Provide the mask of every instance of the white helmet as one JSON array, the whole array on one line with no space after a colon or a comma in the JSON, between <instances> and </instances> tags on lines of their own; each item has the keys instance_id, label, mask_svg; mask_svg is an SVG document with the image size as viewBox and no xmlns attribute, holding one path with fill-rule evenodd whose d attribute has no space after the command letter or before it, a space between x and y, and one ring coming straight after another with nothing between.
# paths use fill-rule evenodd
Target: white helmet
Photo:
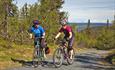
<instances>
[{"instance_id":1,"label":"white helmet","mask_svg":"<svg viewBox=\"0 0 115 70\"><path fill-rule=\"evenodd\" d=\"M61 21L61 25L66 25L67 23L67 19L65 18Z\"/></svg>"}]
</instances>

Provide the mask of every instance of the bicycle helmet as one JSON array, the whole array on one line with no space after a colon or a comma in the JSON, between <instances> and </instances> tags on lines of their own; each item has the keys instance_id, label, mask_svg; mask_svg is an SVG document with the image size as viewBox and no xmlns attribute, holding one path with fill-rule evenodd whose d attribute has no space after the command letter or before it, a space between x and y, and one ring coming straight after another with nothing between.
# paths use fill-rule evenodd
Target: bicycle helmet
<instances>
[{"instance_id":1,"label":"bicycle helmet","mask_svg":"<svg viewBox=\"0 0 115 70\"><path fill-rule=\"evenodd\" d=\"M67 19L65 17L62 21L61 19L61 25L66 25L67 23Z\"/></svg>"},{"instance_id":2,"label":"bicycle helmet","mask_svg":"<svg viewBox=\"0 0 115 70\"><path fill-rule=\"evenodd\" d=\"M33 24L36 25L40 24L41 23L37 20L33 20Z\"/></svg>"}]
</instances>

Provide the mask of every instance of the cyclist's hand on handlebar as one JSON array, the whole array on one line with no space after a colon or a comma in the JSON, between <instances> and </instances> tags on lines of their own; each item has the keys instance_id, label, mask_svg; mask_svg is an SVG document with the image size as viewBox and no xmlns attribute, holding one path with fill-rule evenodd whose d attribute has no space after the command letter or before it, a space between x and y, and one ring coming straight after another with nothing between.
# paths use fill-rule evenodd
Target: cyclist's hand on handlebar
<instances>
[{"instance_id":1,"label":"cyclist's hand on handlebar","mask_svg":"<svg viewBox=\"0 0 115 70\"><path fill-rule=\"evenodd\" d=\"M40 37L43 38L45 38L45 36Z\"/></svg>"},{"instance_id":2,"label":"cyclist's hand on handlebar","mask_svg":"<svg viewBox=\"0 0 115 70\"><path fill-rule=\"evenodd\" d=\"M36 38L32 36L31 38L30 36L30 39L34 39Z\"/></svg>"},{"instance_id":3,"label":"cyclist's hand on handlebar","mask_svg":"<svg viewBox=\"0 0 115 70\"><path fill-rule=\"evenodd\" d=\"M31 36L28 38L32 39L36 38L33 36L33 34L28 35Z\"/></svg>"},{"instance_id":4,"label":"cyclist's hand on handlebar","mask_svg":"<svg viewBox=\"0 0 115 70\"><path fill-rule=\"evenodd\" d=\"M29 39L33 39L31 36Z\"/></svg>"},{"instance_id":5,"label":"cyclist's hand on handlebar","mask_svg":"<svg viewBox=\"0 0 115 70\"><path fill-rule=\"evenodd\" d=\"M58 39L54 38L54 41Z\"/></svg>"},{"instance_id":6,"label":"cyclist's hand on handlebar","mask_svg":"<svg viewBox=\"0 0 115 70\"><path fill-rule=\"evenodd\" d=\"M53 41L55 44L57 39L56 38L52 39L55 41Z\"/></svg>"}]
</instances>

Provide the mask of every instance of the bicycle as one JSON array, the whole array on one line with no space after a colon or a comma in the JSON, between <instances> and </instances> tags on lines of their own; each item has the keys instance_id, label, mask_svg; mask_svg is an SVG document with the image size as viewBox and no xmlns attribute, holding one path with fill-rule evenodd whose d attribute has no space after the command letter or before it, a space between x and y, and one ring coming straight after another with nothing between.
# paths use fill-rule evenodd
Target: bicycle
<instances>
[{"instance_id":1,"label":"bicycle","mask_svg":"<svg viewBox=\"0 0 115 70\"><path fill-rule=\"evenodd\" d=\"M36 67L40 64L38 63L42 64L43 61L45 61L45 56L44 58L45 50L41 47L40 43L40 39L42 38L37 38L39 37L35 38L36 42L36 44L34 48L33 59L33 66Z\"/></svg>"},{"instance_id":2,"label":"bicycle","mask_svg":"<svg viewBox=\"0 0 115 70\"><path fill-rule=\"evenodd\" d=\"M70 59L70 53L67 48L67 45L66 40L63 40L58 43L58 48L54 51L53 58L53 62L56 68L57 67L58 68L59 66L60 68L63 62L63 58L65 60L67 60L67 62L69 65L73 64L74 60L74 57L75 53L73 48L72 50L73 52L72 59Z\"/></svg>"}]
</instances>

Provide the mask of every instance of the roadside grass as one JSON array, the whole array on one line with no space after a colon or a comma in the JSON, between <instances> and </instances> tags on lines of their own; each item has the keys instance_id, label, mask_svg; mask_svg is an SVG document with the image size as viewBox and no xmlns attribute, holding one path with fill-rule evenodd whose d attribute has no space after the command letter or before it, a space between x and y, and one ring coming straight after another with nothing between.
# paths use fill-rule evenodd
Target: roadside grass
<instances>
[{"instance_id":1,"label":"roadside grass","mask_svg":"<svg viewBox=\"0 0 115 70\"><path fill-rule=\"evenodd\" d=\"M33 48L31 45L17 45L14 43L10 42L11 47L10 45L9 47L9 42L6 40L0 39L0 70L10 67L13 67L21 65L19 63L15 63L15 65L13 61L11 61L11 58L17 59L30 60L31 60L32 56L32 52Z\"/></svg>"},{"instance_id":2,"label":"roadside grass","mask_svg":"<svg viewBox=\"0 0 115 70\"><path fill-rule=\"evenodd\" d=\"M111 62L112 61L113 62L111 63L115 65L115 49L113 49L110 54L113 55L112 58Z\"/></svg>"},{"instance_id":3,"label":"roadside grass","mask_svg":"<svg viewBox=\"0 0 115 70\"><path fill-rule=\"evenodd\" d=\"M32 60L33 50L34 49L32 44L28 45L18 45L14 43L10 42L7 41L7 40L0 39L0 70L8 68L16 67L22 65L18 63L14 63L11 59L12 58L21 60L30 61ZM49 45L48 43L48 47L50 47L50 52L49 56L51 57L51 56L56 48L56 45L52 43L52 44ZM10 44L10 45L9 47L9 42Z\"/></svg>"},{"instance_id":4,"label":"roadside grass","mask_svg":"<svg viewBox=\"0 0 115 70\"><path fill-rule=\"evenodd\" d=\"M106 54L105 55L104 57L106 61L114 65L115 65L115 49L111 49L113 50L108 50L110 51Z\"/></svg>"},{"instance_id":5,"label":"roadside grass","mask_svg":"<svg viewBox=\"0 0 115 70\"><path fill-rule=\"evenodd\" d=\"M113 56L112 61L114 65L115 63L115 56Z\"/></svg>"}]
</instances>

